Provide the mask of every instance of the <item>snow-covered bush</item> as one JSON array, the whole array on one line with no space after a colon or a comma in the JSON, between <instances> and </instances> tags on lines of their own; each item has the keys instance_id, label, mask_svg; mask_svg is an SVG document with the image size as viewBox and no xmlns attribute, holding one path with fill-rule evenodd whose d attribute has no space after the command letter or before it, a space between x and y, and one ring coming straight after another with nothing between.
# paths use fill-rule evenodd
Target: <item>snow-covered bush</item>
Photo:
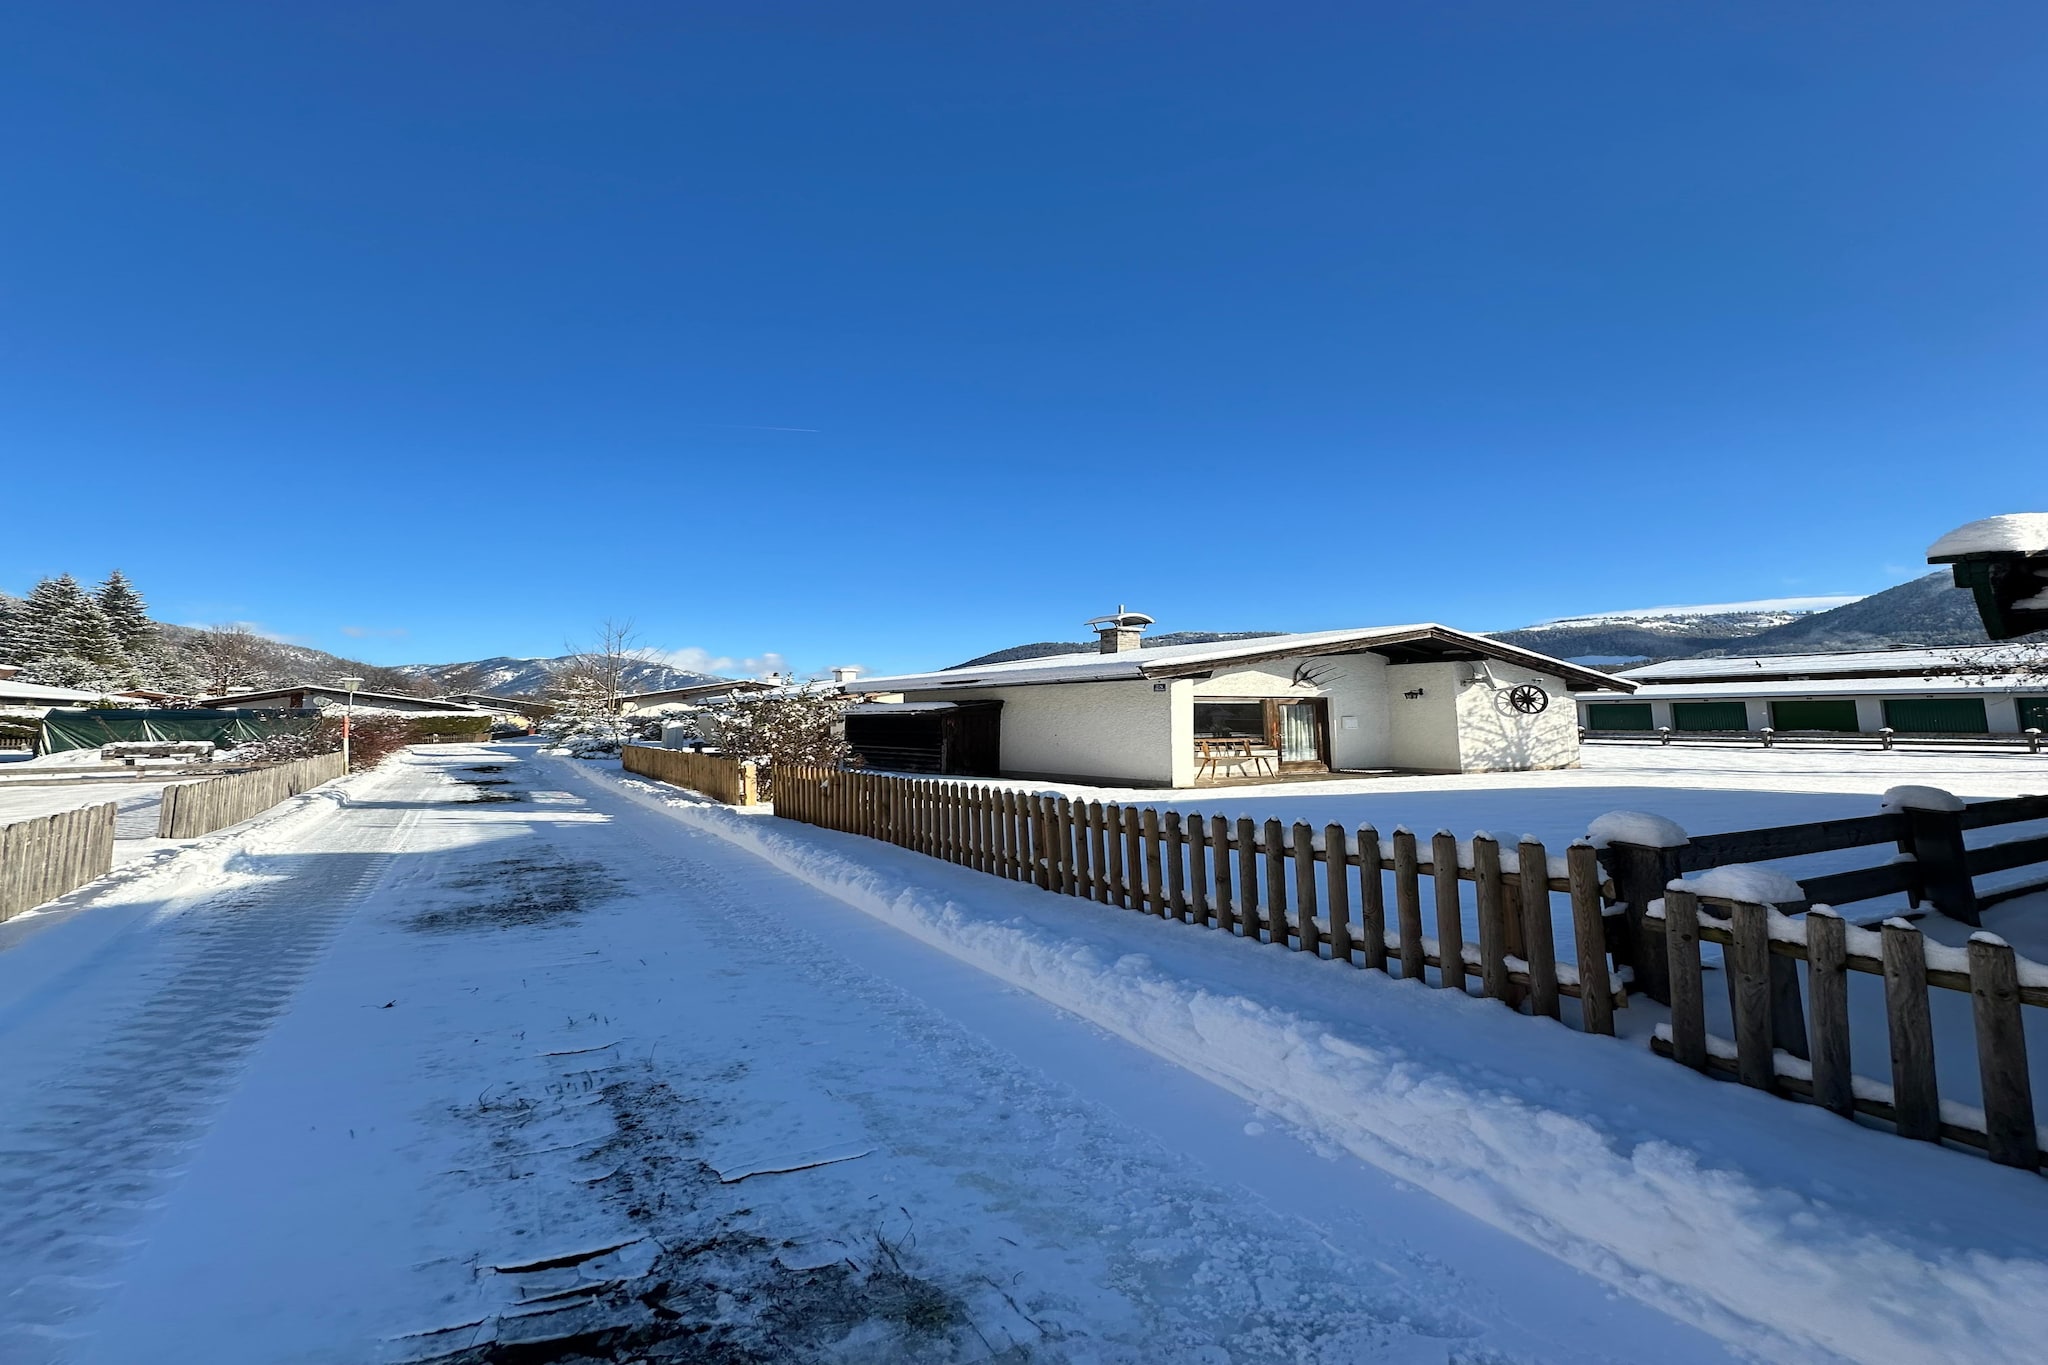
<instances>
[{"instance_id":1,"label":"snow-covered bush","mask_svg":"<svg viewBox=\"0 0 2048 1365\"><path fill-rule=\"evenodd\" d=\"M849 754L842 725L847 700L840 692L816 683L764 692L747 692L708 702L699 710L698 733L723 753L763 764L763 796L772 795L773 775L777 764L837 765Z\"/></svg>"}]
</instances>

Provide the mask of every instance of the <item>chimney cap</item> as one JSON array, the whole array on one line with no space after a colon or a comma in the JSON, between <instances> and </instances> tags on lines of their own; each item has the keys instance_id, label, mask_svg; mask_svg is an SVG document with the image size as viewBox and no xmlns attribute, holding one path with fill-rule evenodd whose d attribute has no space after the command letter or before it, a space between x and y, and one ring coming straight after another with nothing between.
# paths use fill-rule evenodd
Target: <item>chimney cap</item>
<instances>
[{"instance_id":1,"label":"chimney cap","mask_svg":"<svg viewBox=\"0 0 2048 1365\"><path fill-rule=\"evenodd\" d=\"M1096 629L1109 628L1141 628L1154 624L1154 619L1142 613L1130 612L1121 603L1116 612L1094 618L1085 623L1087 627Z\"/></svg>"}]
</instances>

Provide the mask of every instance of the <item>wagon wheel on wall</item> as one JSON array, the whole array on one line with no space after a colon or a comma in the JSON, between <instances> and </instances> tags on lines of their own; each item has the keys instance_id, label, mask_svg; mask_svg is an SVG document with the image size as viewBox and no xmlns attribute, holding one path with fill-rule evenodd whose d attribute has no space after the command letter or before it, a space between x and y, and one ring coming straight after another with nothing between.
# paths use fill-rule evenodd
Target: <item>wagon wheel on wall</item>
<instances>
[{"instance_id":1,"label":"wagon wheel on wall","mask_svg":"<svg viewBox=\"0 0 2048 1365\"><path fill-rule=\"evenodd\" d=\"M1546 710L1551 699L1545 689L1535 684L1522 684L1511 688L1502 693L1508 708L1522 715L1536 715Z\"/></svg>"}]
</instances>

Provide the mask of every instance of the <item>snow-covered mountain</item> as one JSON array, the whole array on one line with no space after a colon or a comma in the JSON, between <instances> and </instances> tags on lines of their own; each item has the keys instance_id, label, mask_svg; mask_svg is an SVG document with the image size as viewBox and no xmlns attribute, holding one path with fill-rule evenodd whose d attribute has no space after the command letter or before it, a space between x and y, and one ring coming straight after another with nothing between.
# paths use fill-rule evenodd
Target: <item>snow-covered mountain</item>
<instances>
[{"instance_id":1,"label":"snow-covered mountain","mask_svg":"<svg viewBox=\"0 0 2048 1365\"><path fill-rule=\"evenodd\" d=\"M546 692L554 677L577 661L576 655L541 658L500 656L479 660L448 663L397 665L393 671L421 681L437 692L458 691L517 697L538 696ZM677 668L658 662L635 661L625 665L624 678L628 691L652 691L720 680L719 676Z\"/></svg>"}]
</instances>

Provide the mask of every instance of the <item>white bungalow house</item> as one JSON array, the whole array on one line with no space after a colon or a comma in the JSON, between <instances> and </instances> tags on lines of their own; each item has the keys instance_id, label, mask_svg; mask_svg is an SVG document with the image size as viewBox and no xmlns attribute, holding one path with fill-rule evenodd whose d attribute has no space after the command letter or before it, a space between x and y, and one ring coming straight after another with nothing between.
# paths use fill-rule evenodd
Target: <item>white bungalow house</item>
<instances>
[{"instance_id":1,"label":"white bungalow house","mask_svg":"<svg viewBox=\"0 0 2048 1365\"><path fill-rule=\"evenodd\" d=\"M199 705L210 708L276 710L316 709L322 711L340 711L351 705L351 695L339 686L300 682L204 698ZM446 716L474 716L486 713L483 708L451 700L357 690L352 695L353 712L358 715L391 714Z\"/></svg>"},{"instance_id":2,"label":"white bungalow house","mask_svg":"<svg viewBox=\"0 0 2048 1365\"><path fill-rule=\"evenodd\" d=\"M1577 711L1565 694L1592 689L1627 694L1633 685L1600 672L1435 624L1335 630L1153 648L1139 646L1148 616L1123 612L1091 623L1101 633L1099 650L899 676L862 678L853 687L868 698L847 715L848 743L876 766L953 773L1184 787L1203 782L1352 771L1474 772L1572 767L1579 762Z\"/></svg>"}]
</instances>

